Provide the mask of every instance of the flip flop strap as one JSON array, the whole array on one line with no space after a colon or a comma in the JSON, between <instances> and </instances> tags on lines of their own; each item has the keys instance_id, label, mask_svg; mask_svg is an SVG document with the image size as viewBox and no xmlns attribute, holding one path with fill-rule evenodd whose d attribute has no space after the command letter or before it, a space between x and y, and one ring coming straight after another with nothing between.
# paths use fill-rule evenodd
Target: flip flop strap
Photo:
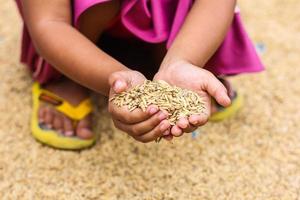
<instances>
[{"instance_id":1,"label":"flip flop strap","mask_svg":"<svg viewBox=\"0 0 300 200\"><path fill-rule=\"evenodd\" d=\"M90 98L88 98L82 101L79 105L75 106L72 105L64 99L49 91L44 89L39 88L39 93L38 95L40 100L41 100L53 105L55 109L67 116L73 120L77 120L78 121L82 119L92 112L92 103Z\"/></svg>"}]
</instances>

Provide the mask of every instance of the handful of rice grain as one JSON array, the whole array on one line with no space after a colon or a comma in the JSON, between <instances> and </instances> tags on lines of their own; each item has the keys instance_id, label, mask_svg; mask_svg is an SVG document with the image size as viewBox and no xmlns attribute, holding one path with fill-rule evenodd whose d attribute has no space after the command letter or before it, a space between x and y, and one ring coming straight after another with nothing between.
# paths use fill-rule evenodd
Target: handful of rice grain
<instances>
[{"instance_id":1,"label":"handful of rice grain","mask_svg":"<svg viewBox=\"0 0 300 200\"><path fill-rule=\"evenodd\" d=\"M147 80L142 84L134 87L129 90L116 95L110 99L116 105L120 107L124 106L128 106L129 112L139 108L145 111L149 105L156 105L161 110L166 110L169 114L168 120L171 125L175 125L178 120L182 117L188 117L195 114L202 114L205 108L204 104L200 96L196 93L192 91L174 86L172 86L167 83L163 81L151 81Z\"/></svg>"}]
</instances>

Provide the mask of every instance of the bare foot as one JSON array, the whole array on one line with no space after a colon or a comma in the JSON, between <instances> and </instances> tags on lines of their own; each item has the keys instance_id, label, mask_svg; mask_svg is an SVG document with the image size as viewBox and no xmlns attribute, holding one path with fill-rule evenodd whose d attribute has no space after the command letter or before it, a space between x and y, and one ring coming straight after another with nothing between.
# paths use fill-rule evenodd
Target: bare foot
<instances>
[{"instance_id":1,"label":"bare foot","mask_svg":"<svg viewBox=\"0 0 300 200\"><path fill-rule=\"evenodd\" d=\"M50 129L53 129L69 137L73 136L77 136L83 139L89 139L93 137L92 126L92 115L90 114L83 119L79 121L76 127L73 127L73 121L62 113L56 110L51 105L46 103L42 103L41 107L39 109L39 123L45 126ZM70 80L65 78L65 79L46 84L43 88L50 91L69 102L70 104L76 106L90 95L87 89L74 82Z\"/></svg>"}]
</instances>

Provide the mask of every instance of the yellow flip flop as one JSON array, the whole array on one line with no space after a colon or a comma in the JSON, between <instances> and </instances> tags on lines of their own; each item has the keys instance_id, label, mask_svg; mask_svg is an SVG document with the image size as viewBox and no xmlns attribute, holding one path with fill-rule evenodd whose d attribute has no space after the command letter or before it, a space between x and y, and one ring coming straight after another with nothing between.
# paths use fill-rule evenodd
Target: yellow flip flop
<instances>
[{"instance_id":1,"label":"yellow flip flop","mask_svg":"<svg viewBox=\"0 0 300 200\"><path fill-rule=\"evenodd\" d=\"M243 104L243 96L241 95L237 92L235 92L234 96L233 96L231 105L230 106L225 108L221 106L216 103L217 109L218 111L210 116L209 120L213 122L216 122L224 120L231 117L237 113L239 111Z\"/></svg>"},{"instance_id":2,"label":"yellow flip flop","mask_svg":"<svg viewBox=\"0 0 300 200\"><path fill-rule=\"evenodd\" d=\"M92 103L90 98L83 100L79 105L75 107L62 98L56 95L51 92L41 88L39 84L35 82L32 87L33 111L31 119L31 129L33 137L40 142L52 147L60 149L73 150L78 150L86 148L92 146L96 141L96 133L93 138L89 139L82 139L76 136L68 137L70 136L65 136L58 132L52 129L48 129L38 122L38 110L40 106L40 101L44 101L52 105L55 109L64 114L74 121L75 123L82 119L92 112Z\"/></svg>"}]
</instances>

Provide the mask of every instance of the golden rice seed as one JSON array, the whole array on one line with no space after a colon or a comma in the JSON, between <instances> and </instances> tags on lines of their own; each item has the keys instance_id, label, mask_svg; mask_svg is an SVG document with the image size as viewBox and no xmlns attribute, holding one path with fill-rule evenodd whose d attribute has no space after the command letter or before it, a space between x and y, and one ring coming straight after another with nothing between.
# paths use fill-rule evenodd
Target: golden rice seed
<instances>
[{"instance_id":1,"label":"golden rice seed","mask_svg":"<svg viewBox=\"0 0 300 200\"><path fill-rule=\"evenodd\" d=\"M164 95L165 100L168 102L169 102L169 100L167 96L168 95Z\"/></svg>"},{"instance_id":2,"label":"golden rice seed","mask_svg":"<svg viewBox=\"0 0 300 200\"><path fill-rule=\"evenodd\" d=\"M129 111L131 112L137 108L135 105L134 107L130 108Z\"/></svg>"},{"instance_id":3,"label":"golden rice seed","mask_svg":"<svg viewBox=\"0 0 300 200\"><path fill-rule=\"evenodd\" d=\"M186 116L190 115L194 113L198 113L203 112L204 106L202 100L199 95L191 91L168 85L165 81L146 81L142 85L136 86L125 94L120 94L113 99L114 103L119 104L122 98L127 99L121 104L126 105L130 105L131 109L138 108L144 109L151 104L156 105L161 109L166 110L169 114L169 119L172 124L175 124L178 119L182 116Z\"/></svg>"},{"instance_id":4,"label":"golden rice seed","mask_svg":"<svg viewBox=\"0 0 300 200\"><path fill-rule=\"evenodd\" d=\"M143 106L141 106L141 110L144 112L146 112L146 108Z\"/></svg>"},{"instance_id":5,"label":"golden rice seed","mask_svg":"<svg viewBox=\"0 0 300 200\"><path fill-rule=\"evenodd\" d=\"M147 103L144 97L141 98L144 105L147 106Z\"/></svg>"}]
</instances>

